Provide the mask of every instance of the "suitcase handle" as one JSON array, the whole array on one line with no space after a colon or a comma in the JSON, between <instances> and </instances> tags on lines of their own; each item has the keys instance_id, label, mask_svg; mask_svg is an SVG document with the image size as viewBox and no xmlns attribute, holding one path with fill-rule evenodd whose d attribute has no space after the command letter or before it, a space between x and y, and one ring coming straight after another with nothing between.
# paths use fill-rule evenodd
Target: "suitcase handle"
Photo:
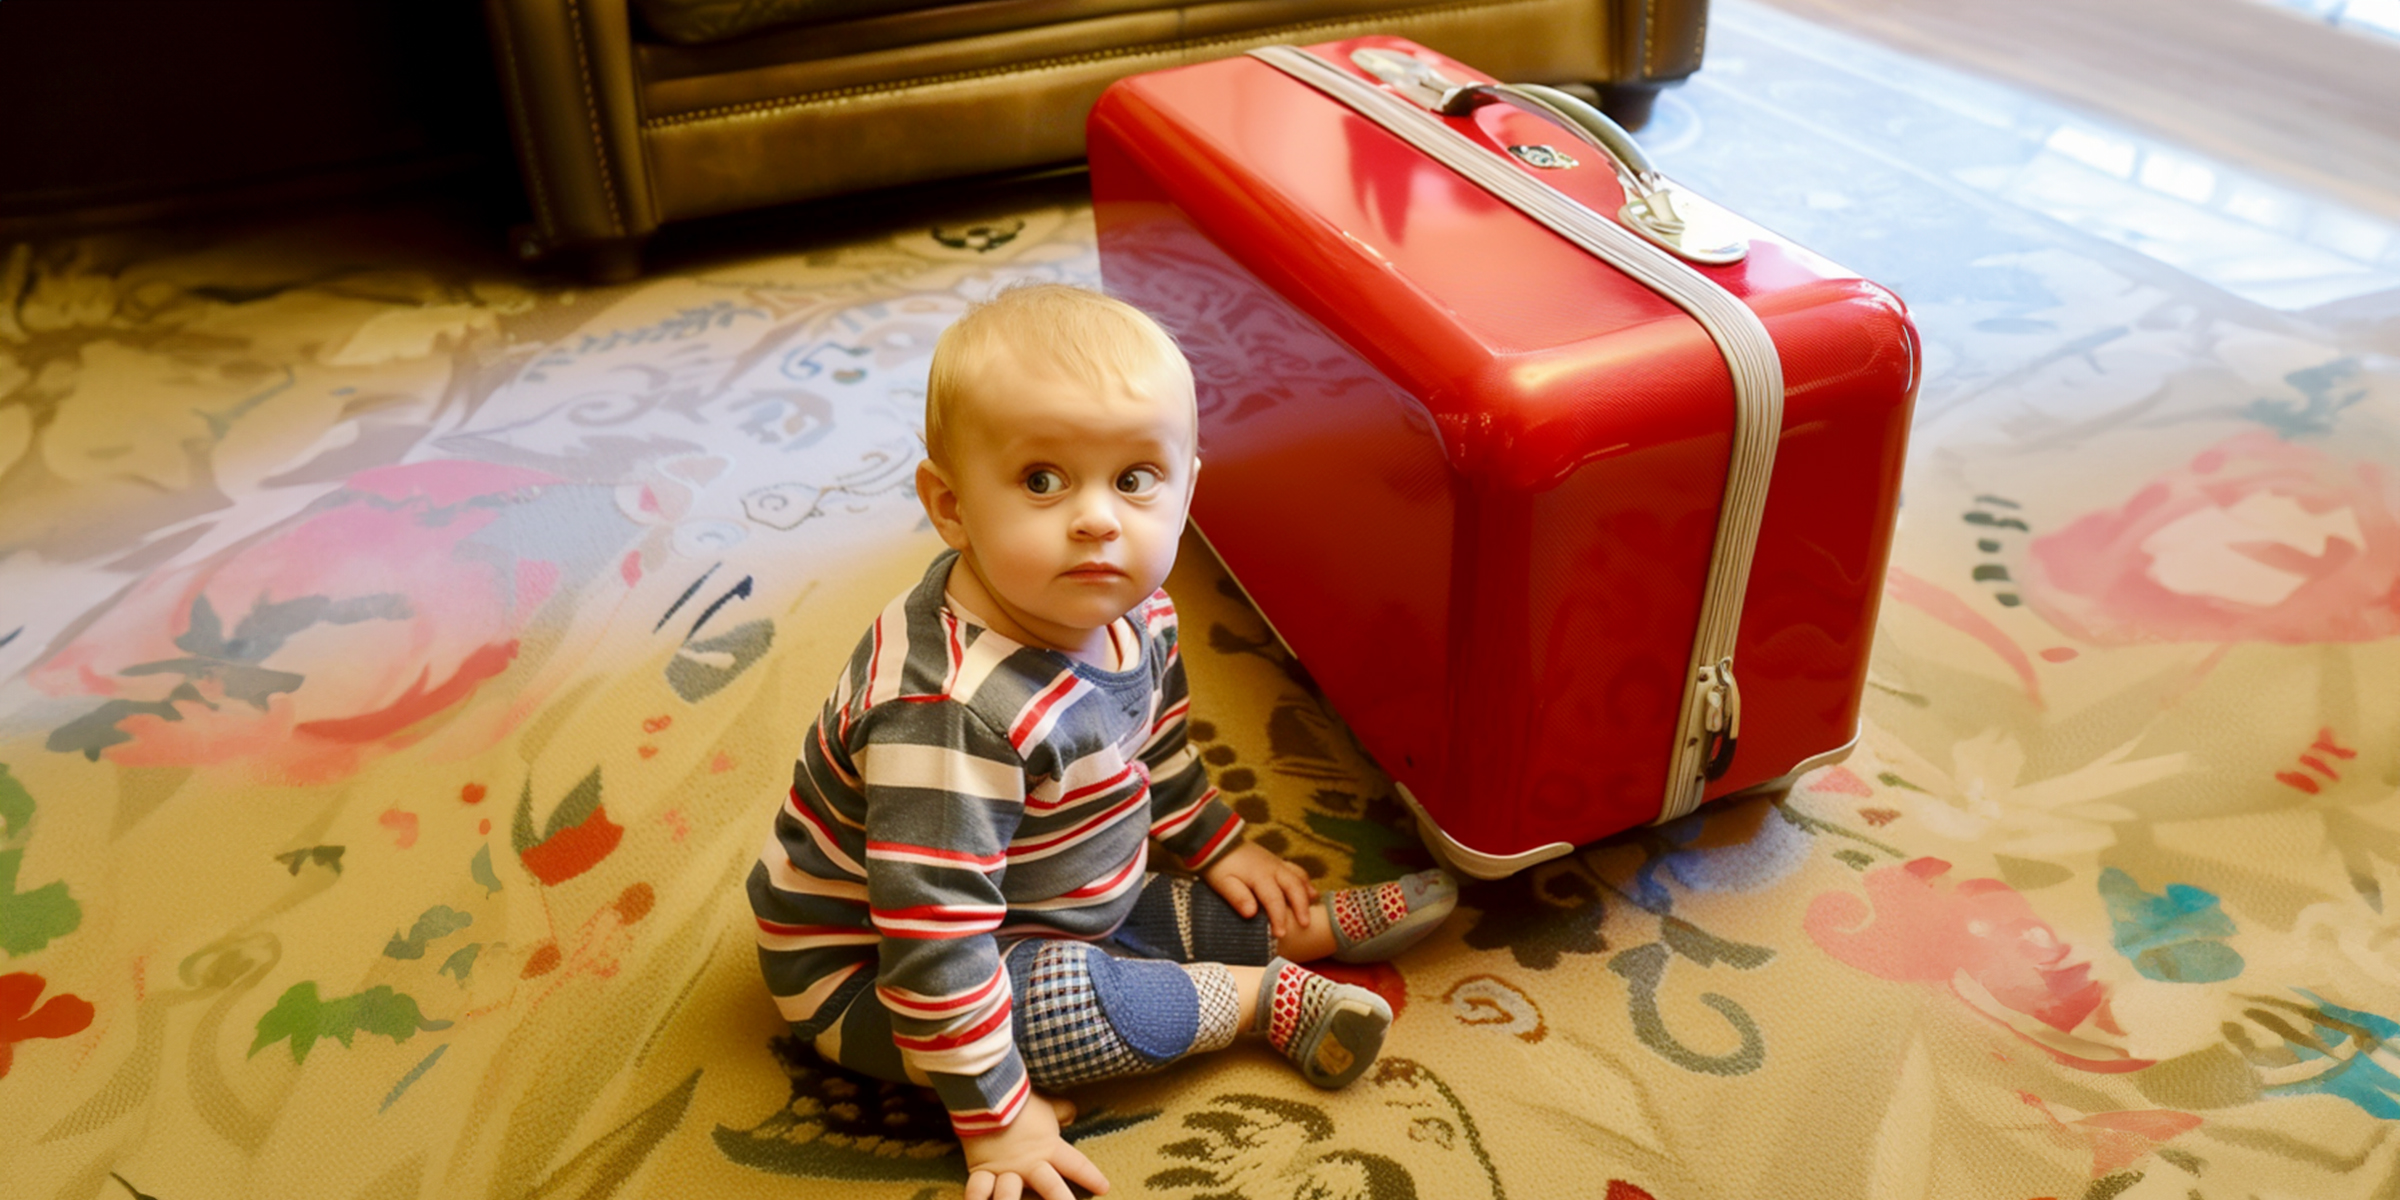
<instances>
[{"instance_id":1,"label":"suitcase handle","mask_svg":"<svg viewBox=\"0 0 2400 1200\"><path fill-rule=\"evenodd\" d=\"M1689 220L1684 211L1695 207L1690 198L1665 181L1629 132L1597 108L1568 93L1539 84L1459 83L1442 75L1431 64L1395 50L1366 47L1351 54L1352 62L1428 110L1448 116L1462 116L1487 103L1504 102L1545 118L1602 152L1618 177L1627 200L1617 217L1629 228L1679 256L1695 262L1718 265L1739 261L1747 252L1746 239L1721 236Z\"/></svg>"}]
</instances>

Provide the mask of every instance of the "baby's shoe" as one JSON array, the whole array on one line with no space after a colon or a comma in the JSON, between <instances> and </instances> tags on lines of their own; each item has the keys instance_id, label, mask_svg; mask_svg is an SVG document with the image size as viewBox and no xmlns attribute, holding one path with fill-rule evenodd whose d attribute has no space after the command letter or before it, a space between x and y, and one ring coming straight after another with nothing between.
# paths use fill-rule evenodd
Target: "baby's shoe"
<instances>
[{"instance_id":1,"label":"baby's shoe","mask_svg":"<svg viewBox=\"0 0 2400 1200\"><path fill-rule=\"evenodd\" d=\"M1456 907L1459 892L1457 882L1443 870L1432 869L1376 885L1337 890L1325 895L1323 903L1336 940L1335 960L1352 963L1377 962L1392 959L1433 932Z\"/></svg>"},{"instance_id":2,"label":"baby's shoe","mask_svg":"<svg viewBox=\"0 0 2400 1200\"><path fill-rule=\"evenodd\" d=\"M1394 1015L1383 998L1367 988L1340 983L1278 957L1267 965L1258 1009L1259 1021L1271 1045L1300 1068L1304 1078L1320 1088L1339 1089L1353 1082L1376 1059Z\"/></svg>"}]
</instances>

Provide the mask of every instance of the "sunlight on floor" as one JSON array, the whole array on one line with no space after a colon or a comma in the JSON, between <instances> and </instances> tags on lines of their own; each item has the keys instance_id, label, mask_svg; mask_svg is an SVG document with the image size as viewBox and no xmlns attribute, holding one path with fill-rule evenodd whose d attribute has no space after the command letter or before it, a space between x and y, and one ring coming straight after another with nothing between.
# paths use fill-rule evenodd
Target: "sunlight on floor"
<instances>
[{"instance_id":1,"label":"sunlight on floor","mask_svg":"<svg viewBox=\"0 0 2400 1200\"><path fill-rule=\"evenodd\" d=\"M2282 311L2300 311L2400 287L2400 226L2247 169L2117 126L2024 90L2002 86L1759 6L1730 2L1722 25L1764 40L1821 71L1822 77L1778 85L1783 92L1804 89L1828 133L1881 141L1898 161L1989 198L2124 247L2246 300ZM1734 80L1747 69L1738 40L1720 38L1709 69L1689 86L1709 97L1756 90ZM1842 94L1843 104L1825 104L1828 91Z\"/></svg>"},{"instance_id":2,"label":"sunlight on floor","mask_svg":"<svg viewBox=\"0 0 2400 1200\"><path fill-rule=\"evenodd\" d=\"M2264 3L2317 17L2338 28L2400 38L2400 0L2259 0Z\"/></svg>"}]
</instances>

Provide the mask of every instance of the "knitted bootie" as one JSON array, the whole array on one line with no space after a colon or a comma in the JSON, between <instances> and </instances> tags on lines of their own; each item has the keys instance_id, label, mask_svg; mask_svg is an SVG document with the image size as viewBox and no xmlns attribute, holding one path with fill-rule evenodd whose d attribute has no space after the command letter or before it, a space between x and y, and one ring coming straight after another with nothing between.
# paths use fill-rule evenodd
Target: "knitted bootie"
<instances>
[{"instance_id":1,"label":"knitted bootie","mask_svg":"<svg viewBox=\"0 0 2400 1200\"><path fill-rule=\"evenodd\" d=\"M1373 991L1356 985L1342 984L1278 957L1265 967L1258 1007L1258 1023L1272 1046L1299 1067L1305 1079L1320 1088L1339 1089L1354 1081L1375 1060L1393 1018L1389 1005Z\"/></svg>"},{"instance_id":2,"label":"knitted bootie","mask_svg":"<svg viewBox=\"0 0 2400 1200\"><path fill-rule=\"evenodd\" d=\"M1384 883L1329 892L1323 902L1336 940L1335 960L1352 963L1389 961L1431 933L1456 907L1459 891L1455 879L1436 868Z\"/></svg>"}]
</instances>

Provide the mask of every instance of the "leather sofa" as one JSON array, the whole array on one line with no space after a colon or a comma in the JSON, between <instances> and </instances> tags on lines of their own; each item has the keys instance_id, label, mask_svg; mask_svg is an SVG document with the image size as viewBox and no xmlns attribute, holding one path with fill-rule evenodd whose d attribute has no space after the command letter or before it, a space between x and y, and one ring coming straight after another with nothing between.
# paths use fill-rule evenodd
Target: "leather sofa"
<instances>
[{"instance_id":1,"label":"leather sofa","mask_svg":"<svg viewBox=\"0 0 2400 1200\"><path fill-rule=\"evenodd\" d=\"M1085 116L1101 91L1116 78L1281 43L1306 43L1379 32L1406 36L1509 80L1593 85L1614 116L1638 127L1657 88L1698 69L1706 30L1704 0L1040 0L484 0L533 220L515 233L515 252L528 261L573 254L599 279L637 275L643 241L668 222L939 179L994 175L1082 158Z\"/></svg>"}]
</instances>

